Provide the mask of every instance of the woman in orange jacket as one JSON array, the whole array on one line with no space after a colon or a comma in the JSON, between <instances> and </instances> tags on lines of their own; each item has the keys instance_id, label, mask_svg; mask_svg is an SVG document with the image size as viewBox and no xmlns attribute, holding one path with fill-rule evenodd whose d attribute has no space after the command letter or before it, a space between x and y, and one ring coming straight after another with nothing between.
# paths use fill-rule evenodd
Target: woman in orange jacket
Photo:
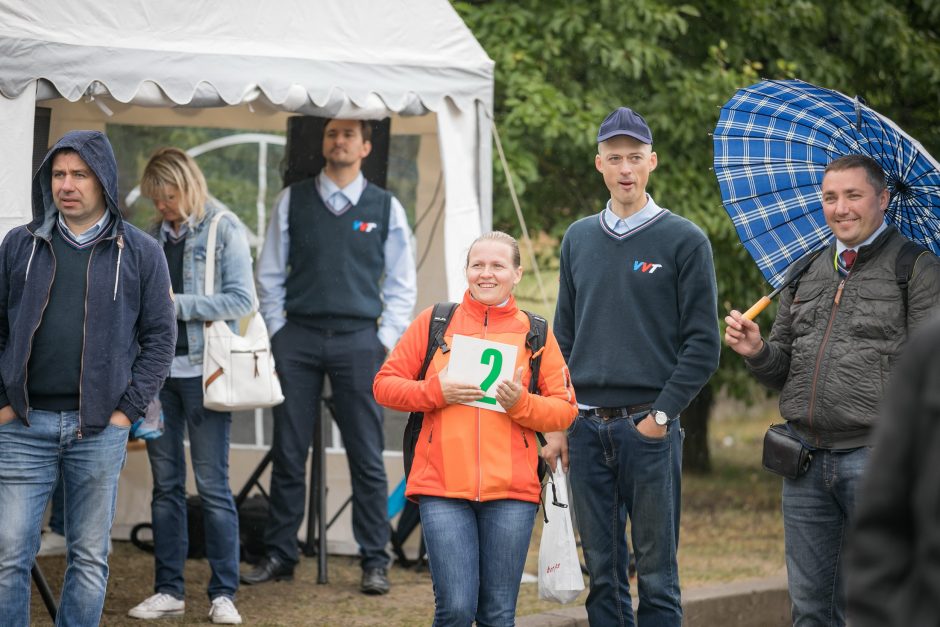
<instances>
[{"instance_id":1,"label":"woman in orange jacket","mask_svg":"<svg viewBox=\"0 0 940 627\"><path fill-rule=\"evenodd\" d=\"M510 235L493 231L475 240L468 254L466 272L469 288L452 318L444 337L449 347L457 334L518 347L513 377L494 384L495 399L501 411L466 405L487 395L479 385L450 378L446 371L452 353L437 351L423 380L416 380L427 351L432 308L423 311L408 328L375 379L373 389L377 402L394 410L425 412L405 495L418 502L434 588L436 605L434 625L514 625L515 605L540 495L535 431L566 430L578 412L566 365L554 335L548 331L539 374L539 396L528 392L530 354L524 342L529 328L528 316L517 308L511 292L522 276L518 244Z\"/></svg>"}]
</instances>

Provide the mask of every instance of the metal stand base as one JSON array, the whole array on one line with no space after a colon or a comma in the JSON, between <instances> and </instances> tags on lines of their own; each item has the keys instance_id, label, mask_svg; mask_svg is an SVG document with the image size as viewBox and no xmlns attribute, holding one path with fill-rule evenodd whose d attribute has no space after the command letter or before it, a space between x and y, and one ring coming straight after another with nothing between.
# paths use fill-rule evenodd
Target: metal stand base
<instances>
[{"instance_id":1,"label":"metal stand base","mask_svg":"<svg viewBox=\"0 0 940 627\"><path fill-rule=\"evenodd\" d=\"M318 571L317 584L328 584L328 574L326 532L349 502L345 503L327 524L326 519L326 499L327 493L325 473L326 460L325 451L325 429L329 428L334 412L334 405L330 396L322 399L329 413L322 412L313 436L313 455L310 472L307 520L307 541L299 544L301 552L308 557L317 556ZM249 477L235 498L236 509L239 509L253 488L257 488L270 503L270 497L261 484L259 479L273 459L273 452L269 450Z\"/></svg>"},{"instance_id":2,"label":"metal stand base","mask_svg":"<svg viewBox=\"0 0 940 627\"><path fill-rule=\"evenodd\" d=\"M55 622L58 610L57 605L50 588L38 564L34 562L31 571L32 578L40 594L52 621Z\"/></svg>"}]
</instances>

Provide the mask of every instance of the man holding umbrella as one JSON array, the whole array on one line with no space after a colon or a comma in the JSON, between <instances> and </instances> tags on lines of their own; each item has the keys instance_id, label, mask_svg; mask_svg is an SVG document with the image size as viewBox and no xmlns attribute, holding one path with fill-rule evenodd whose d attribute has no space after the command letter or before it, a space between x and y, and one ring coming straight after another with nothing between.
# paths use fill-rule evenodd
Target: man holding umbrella
<instances>
[{"instance_id":1,"label":"man holding umbrella","mask_svg":"<svg viewBox=\"0 0 940 627\"><path fill-rule=\"evenodd\" d=\"M908 240L884 220L890 197L883 169L870 157L854 153L834 160L826 168L822 183L822 203L825 220L836 239L782 292L778 313L767 341L762 338L757 324L733 310L726 318L725 342L746 359L747 367L762 384L780 391L780 411L789 429L814 455L807 470L795 479L783 478L783 505L786 559L793 625L845 624L844 582L839 562L845 533L853 514L857 484L865 468L870 450L870 433L887 379L910 331L933 313L940 299L940 260L926 249L917 256L904 290L898 274L898 257Z\"/></svg>"}]
</instances>

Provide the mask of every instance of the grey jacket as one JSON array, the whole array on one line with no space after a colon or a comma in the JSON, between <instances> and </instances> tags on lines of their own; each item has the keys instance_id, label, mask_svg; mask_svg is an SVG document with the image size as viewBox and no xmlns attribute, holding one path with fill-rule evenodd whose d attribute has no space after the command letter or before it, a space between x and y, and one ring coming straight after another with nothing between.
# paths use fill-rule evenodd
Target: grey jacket
<instances>
[{"instance_id":1,"label":"grey jacket","mask_svg":"<svg viewBox=\"0 0 940 627\"><path fill-rule=\"evenodd\" d=\"M876 419L886 383L910 331L937 311L940 300L940 259L931 253L922 254L916 262L909 286L908 309L906 321L901 291L896 280L896 259L906 239L890 226L868 246L861 247L852 271L843 281L835 265L835 243L826 249L811 265L799 281L795 294L791 289L783 290L777 315L771 333L759 354L745 362L750 371L764 385L780 391L780 414L810 446L831 449L848 449L870 444L870 430Z\"/></svg>"}]
</instances>

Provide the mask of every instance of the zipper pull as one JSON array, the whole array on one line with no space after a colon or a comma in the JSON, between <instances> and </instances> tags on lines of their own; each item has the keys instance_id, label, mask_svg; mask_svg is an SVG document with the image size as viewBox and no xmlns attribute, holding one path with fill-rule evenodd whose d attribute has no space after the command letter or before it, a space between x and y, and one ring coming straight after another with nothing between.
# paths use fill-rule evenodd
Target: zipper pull
<instances>
[{"instance_id":1,"label":"zipper pull","mask_svg":"<svg viewBox=\"0 0 940 627\"><path fill-rule=\"evenodd\" d=\"M488 314L489 308L487 307L484 312L484 327L487 327L488 321Z\"/></svg>"},{"instance_id":2,"label":"zipper pull","mask_svg":"<svg viewBox=\"0 0 940 627\"><path fill-rule=\"evenodd\" d=\"M529 447L526 436L524 431L522 431L522 436L525 447L526 448L528 449Z\"/></svg>"},{"instance_id":3,"label":"zipper pull","mask_svg":"<svg viewBox=\"0 0 940 627\"><path fill-rule=\"evenodd\" d=\"M845 277L840 282L839 286L838 286L834 301L834 305L839 305L845 282Z\"/></svg>"}]
</instances>

